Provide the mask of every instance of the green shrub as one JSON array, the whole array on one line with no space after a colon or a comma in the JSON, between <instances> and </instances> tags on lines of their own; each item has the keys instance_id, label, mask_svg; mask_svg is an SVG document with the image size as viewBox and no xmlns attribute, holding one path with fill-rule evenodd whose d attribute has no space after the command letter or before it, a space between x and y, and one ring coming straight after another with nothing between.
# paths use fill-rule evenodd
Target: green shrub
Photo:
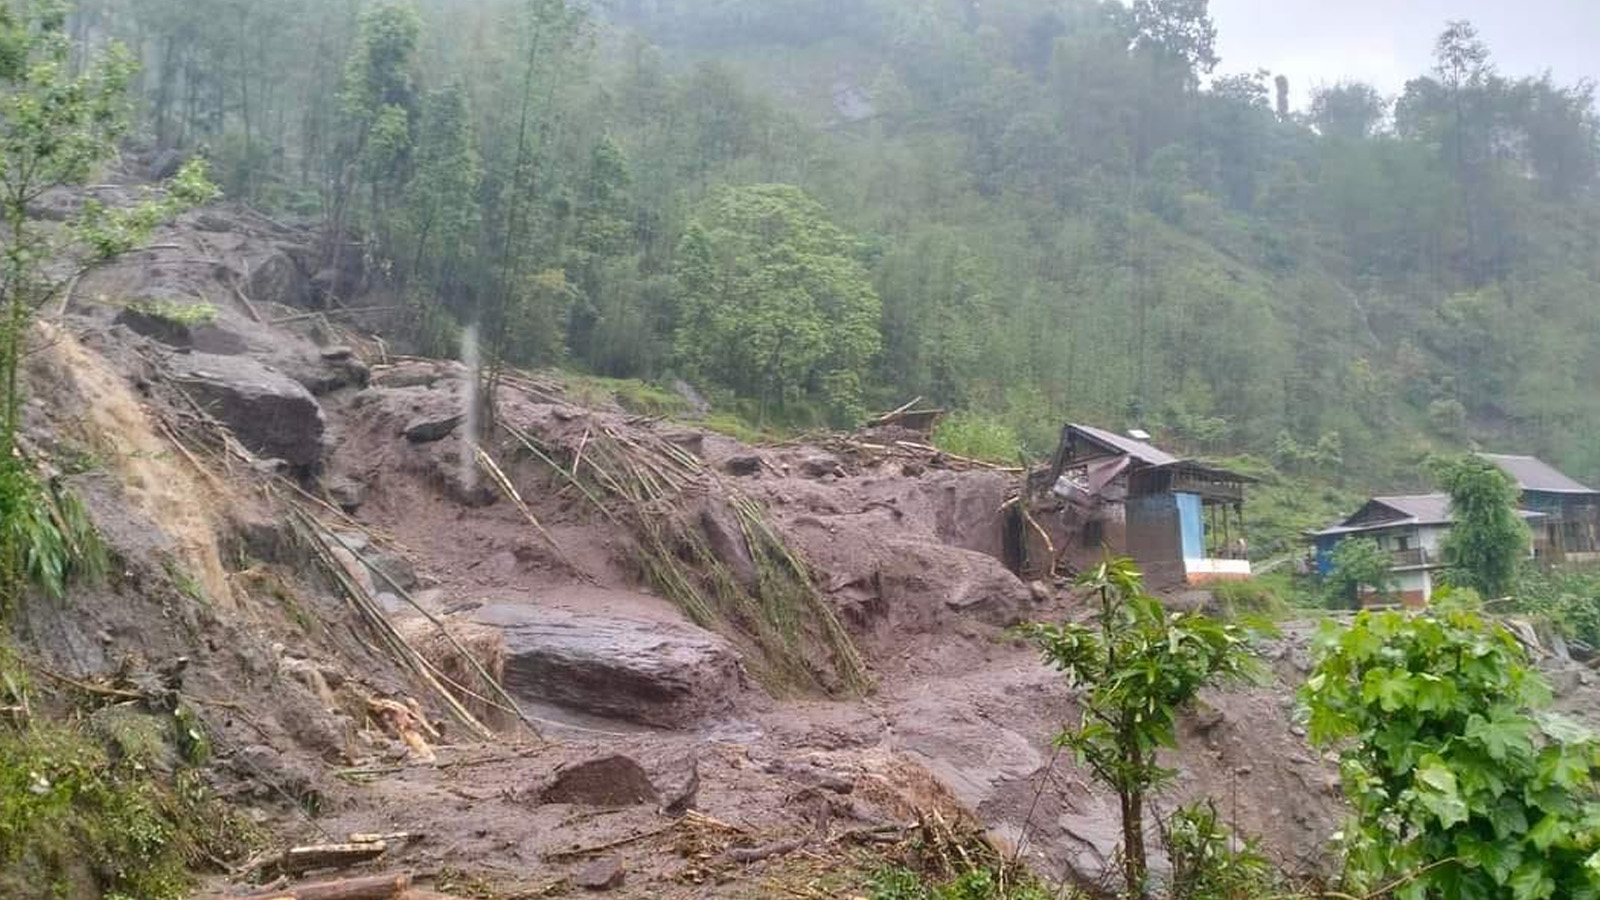
<instances>
[{"instance_id":1,"label":"green shrub","mask_svg":"<svg viewBox=\"0 0 1600 900\"><path fill-rule=\"evenodd\" d=\"M1050 900L1058 896L1033 879L1026 877L1005 880L992 868L979 868L950 879L929 879L905 867L894 867L881 870L872 877L870 900ZM1064 900L1072 900L1080 895L1075 892L1061 895Z\"/></svg>"},{"instance_id":2,"label":"green shrub","mask_svg":"<svg viewBox=\"0 0 1600 900\"><path fill-rule=\"evenodd\" d=\"M1522 573L1514 593L1513 610L1530 616L1552 626L1566 637L1581 640L1590 645L1600 647L1600 571L1561 571L1543 572L1530 570Z\"/></svg>"},{"instance_id":3,"label":"green shrub","mask_svg":"<svg viewBox=\"0 0 1600 900\"><path fill-rule=\"evenodd\" d=\"M0 896L22 900L89 891L146 900L176 900L187 895L193 883L189 867L207 859L237 855L241 848L224 845L241 834L238 823L224 823L195 772L183 772L165 784L144 764L150 749L144 730L126 732L114 753L74 729L46 724L22 728L0 727Z\"/></svg>"},{"instance_id":4,"label":"green shrub","mask_svg":"<svg viewBox=\"0 0 1600 900\"><path fill-rule=\"evenodd\" d=\"M1276 573L1237 581L1220 581L1210 586L1218 613L1228 618L1247 617L1276 618L1287 614L1295 594L1292 576Z\"/></svg>"},{"instance_id":5,"label":"green shrub","mask_svg":"<svg viewBox=\"0 0 1600 900\"><path fill-rule=\"evenodd\" d=\"M1209 800L1178 808L1163 827L1163 834L1172 868L1172 896L1178 900L1255 900L1260 897L1279 896L1276 873L1255 841L1238 842L1220 820L1214 803Z\"/></svg>"},{"instance_id":6,"label":"green shrub","mask_svg":"<svg viewBox=\"0 0 1600 900\"><path fill-rule=\"evenodd\" d=\"M81 501L57 483L42 484L20 459L0 459L0 620L4 619L30 585L58 598L64 595L68 583L76 578L100 578L108 566L107 554Z\"/></svg>"},{"instance_id":7,"label":"green shrub","mask_svg":"<svg viewBox=\"0 0 1600 900\"><path fill-rule=\"evenodd\" d=\"M1302 690L1314 743L1339 749L1342 777L1355 817L1344 833L1350 893L1361 895L1392 882L1397 899L1482 898L1493 900L1600 897L1600 855L1595 840L1600 819L1600 741L1576 724L1547 712L1550 689L1529 666L1521 646L1507 630L1465 610L1413 614L1360 612L1348 629L1326 624L1315 645L1313 674Z\"/></svg>"},{"instance_id":8,"label":"green shrub","mask_svg":"<svg viewBox=\"0 0 1600 900\"><path fill-rule=\"evenodd\" d=\"M1015 430L998 420L971 412L957 412L945 418L934 432L932 442L938 449L954 455L1006 465L1016 465L1023 455L1022 444Z\"/></svg>"}]
</instances>

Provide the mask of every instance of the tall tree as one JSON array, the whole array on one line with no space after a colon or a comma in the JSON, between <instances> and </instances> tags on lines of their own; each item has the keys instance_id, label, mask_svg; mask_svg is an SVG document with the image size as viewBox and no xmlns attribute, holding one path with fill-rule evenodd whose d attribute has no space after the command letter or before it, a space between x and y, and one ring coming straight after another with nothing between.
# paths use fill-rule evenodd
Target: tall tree
<instances>
[{"instance_id":1,"label":"tall tree","mask_svg":"<svg viewBox=\"0 0 1600 900\"><path fill-rule=\"evenodd\" d=\"M1440 487L1450 494L1453 523L1444 545L1445 552L1452 565L1452 577L1489 599L1505 596L1513 587L1521 561L1526 557L1531 534L1518 513L1519 492L1514 482L1498 467L1478 457L1468 456L1439 463L1435 470Z\"/></svg>"},{"instance_id":2,"label":"tall tree","mask_svg":"<svg viewBox=\"0 0 1600 900\"><path fill-rule=\"evenodd\" d=\"M684 305L676 338L677 358L691 375L711 378L758 402L758 418L787 401L811 399L825 404L835 422L846 425L861 415L865 376L880 348L879 321L882 305L857 257L861 249L855 239L828 221L822 206L792 185L756 185L717 192L699 212L703 230L693 231L680 277Z\"/></svg>"}]
</instances>

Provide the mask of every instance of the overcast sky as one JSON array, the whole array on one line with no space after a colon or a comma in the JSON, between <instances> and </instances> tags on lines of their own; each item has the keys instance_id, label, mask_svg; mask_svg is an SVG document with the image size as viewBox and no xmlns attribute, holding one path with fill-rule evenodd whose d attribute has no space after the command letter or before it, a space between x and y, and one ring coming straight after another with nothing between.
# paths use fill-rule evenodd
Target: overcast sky
<instances>
[{"instance_id":1,"label":"overcast sky","mask_svg":"<svg viewBox=\"0 0 1600 900\"><path fill-rule=\"evenodd\" d=\"M1477 27L1499 70L1506 75L1530 75L1550 69L1559 83L1571 83L1585 77L1600 80L1600 0L1210 0L1211 12L1218 28L1219 73L1228 74L1264 68L1289 76L1296 106L1304 103L1314 85L1352 78L1370 82L1386 95L1398 94L1406 80L1430 69L1433 43L1447 20L1466 18Z\"/></svg>"}]
</instances>

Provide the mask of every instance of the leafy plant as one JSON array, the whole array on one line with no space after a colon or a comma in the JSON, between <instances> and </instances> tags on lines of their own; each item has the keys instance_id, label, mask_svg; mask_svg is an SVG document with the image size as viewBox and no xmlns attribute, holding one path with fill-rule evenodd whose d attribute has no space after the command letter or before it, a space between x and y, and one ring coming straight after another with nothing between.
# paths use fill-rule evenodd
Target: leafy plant
<instances>
[{"instance_id":1,"label":"leafy plant","mask_svg":"<svg viewBox=\"0 0 1600 900\"><path fill-rule=\"evenodd\" d=\"M1508 631L1465 610L1419 614L1362 612L1347 629L1327 623L1315 643L1315 669L1301 693L1314 743L1340 749L1341 773L1355 816L1344 834L1349 879L1357 894L1390 883L1398 900L1456 897L1513 900L1600 897L1600 745L1590 733L1542 710L1550 700L1549 688L1527 664L1522 648Z\"/></svg>"},{"instance_id":2,"label":"leafy plant","mask_svg":"<svg viewBox=\"0 0 1600 900\"><path fill-rule=\"evenodd\" d=\"M1073 750L1094 776L1119 794L1123 843L1123 874L1129 894L1146 897L1148 869L1144 826L1147 795L1177 774L1159 764L1158 750L1176 746L1176 716L1206 687L1251 675L1255 669L1246 631L1197 613L1168 613L1159 600L1144 593L1141 576L1129 559L1106 560L1079 582L1097 591L1102 609L1096 626L1030 624L1023 629L1041 648L1045 662L1062 671L1071 685L1083 689L1083 714L1077 726L1066 726L1055 741Z\"/></svg>"},{"instance_id":3,"label":"leafy plant","mask_svg":"<svg viewBox=\"0 0 1600 900\"><path fill-rule=\"evenodd\" d=\"M990 868L978 868L946 880L930 881L912 870L902 867L892 867L878 871L871 880L871 900L1050 900L1057 895L1031 879L1008 882ZM1068 898L1076 897L1076 893L1064 896Z\"/></svg>"},{"instance_id":4,"label":"leafy plant","mask_svg":"<svg viewBox=\"0 0 1600 900\"><path fill-rule=\"evenodd\" d=\"M1277 877L1271 864L1254 841L1239 842L1221 822L1214 803L1208 800L1178 808L1164 825L1163 836L1172 868L1172 895L1175 900L1252 900L1275 893Z\"/></svg>"},{"instance_id":5,"label":"leafy plant","mask_svg":"<svg viewBox=\"0 0 1600 900\"><path fill-rule=\"evenodd\" d=\"M1521 574L1514 592L1514 609L1549 623L1567 637L1579 639L1592 646L1600 646L1600 571L1548 571L1529 570Z\"/></svg>"},{"instance_id":6,"label":"leafy plant","mask_svg":"<svg viewBox=\"0 0 1600 900\"><path fill-rule=\"evenodd\" d=\"M1362 589L1370 589L1379 600L1386 599L1393 584L1393 557L1371 538L1347 538L1338 544L1332 555L1332 565L1326 580L1331 605L1358 605Z\"/></svg>"},{"instance_id":7,"label":"leafy plant","mask_svg":"<svg viewBox=\"0 0 1600 900\"><path fill-rule=\"evenodd\" d=\"M69 228L74 240L88 249L91 262L108 260L138 248L157 226L191 208L217 199L221 192L210 180L208 163L202 157L195 157L184 163L177 174L159 191L149 191L137 203L122 207L108 207L94 199L85 201L82 211Z\"/></svg>"},{"instance_id":8,"label":"leafy plant","mask_svg":"<svg viewBox=\"0 0 1600 900\"><path fill-rule=\"evenodd\" d=\"M32 585L59 599L73 578L95 579L103 575L108 565L107 554L88 515L78 498L55 482L45 484L36 479L21 458L0 459L0 620L19 600L26 587Z\"/></svg>"}]
</instances>

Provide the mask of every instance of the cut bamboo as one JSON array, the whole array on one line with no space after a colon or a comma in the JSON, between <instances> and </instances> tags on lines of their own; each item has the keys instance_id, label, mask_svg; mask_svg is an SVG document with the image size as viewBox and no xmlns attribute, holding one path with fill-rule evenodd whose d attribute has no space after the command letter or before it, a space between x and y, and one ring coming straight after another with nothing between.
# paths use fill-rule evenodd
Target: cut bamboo
<instances>
[{"instance_id":1,"label":"cut bamboo","mask_svg":"<svg viewBox=\"0 0 1600 900\"><path fill-rule=\"evenodd\" d=\"M312 883L249 895L238 895L224 900L394 900L411 886L412 876L408 873L399 873Z\"/></svg>"}]
</instances>

